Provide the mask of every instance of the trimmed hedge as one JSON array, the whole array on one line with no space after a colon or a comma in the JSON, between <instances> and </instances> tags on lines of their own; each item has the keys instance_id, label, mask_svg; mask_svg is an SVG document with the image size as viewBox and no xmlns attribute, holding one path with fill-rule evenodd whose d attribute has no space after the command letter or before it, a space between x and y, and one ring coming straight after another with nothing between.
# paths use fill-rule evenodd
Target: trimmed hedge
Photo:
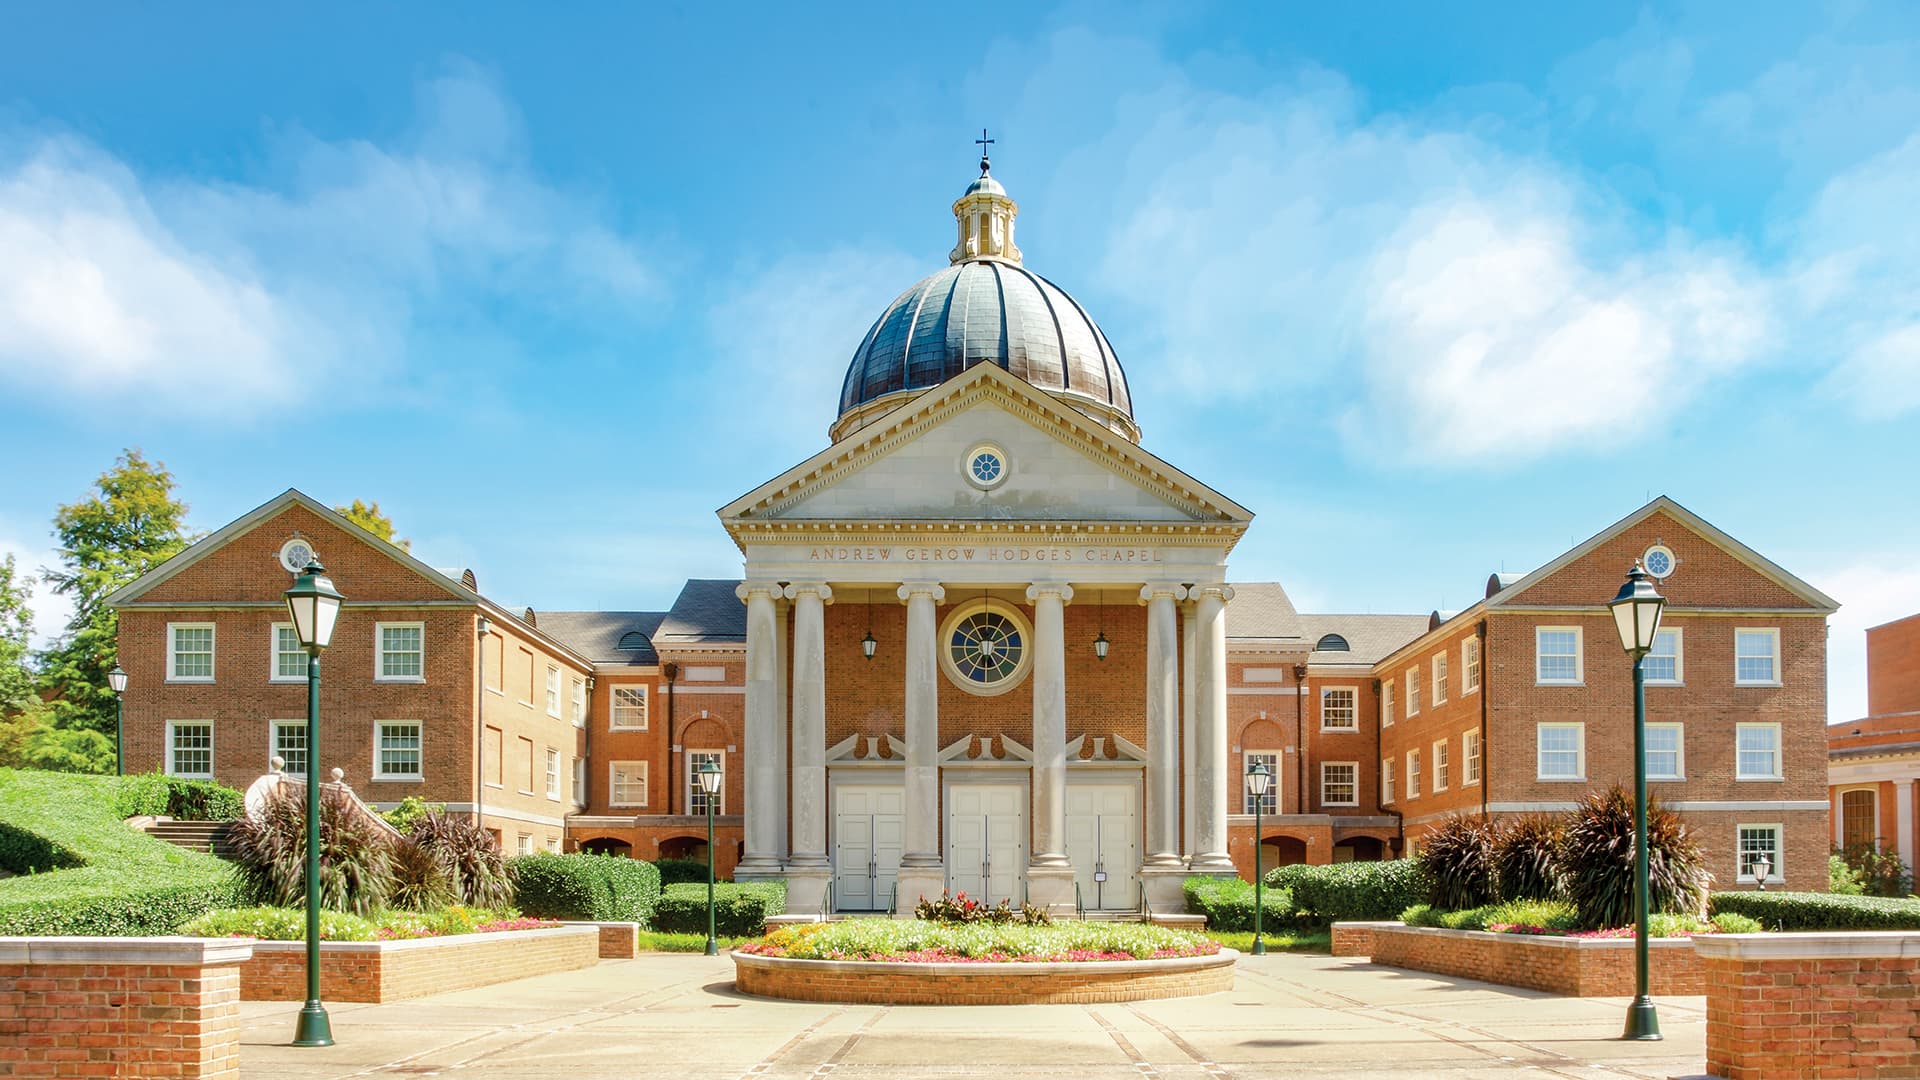
<instances>
[{"instance_id":1,"label":"trimmed hedge","mask_svg":"<svg viewBox=\"0 0 1920 1080\"><path fill-rule=\"evenodd\" d=\"M1298 863L1276 867L1266 872L1265 885L1269 888L1279 888L1291 890L1293 886L1300 878L1314 869L1312 865L1304 863Z\"/></svg>"},{"instance_id":2,"label":"trimmed hedge","mask_svg":"<svg viewBox=\"0 0 1920 1080\"><path fill-rule=\"evenodd\" d=\"M1354 862L1304 867L1292 877L1291 894L1296 908L1322 922L1350 920L1389 920L1399 918L1404 910L1425 900L1425 875L1417 858L1372 862Z\"/></svg>"},{"instance_id":3,"label":"trimmed hedge","mask_svg":"<svg viewBox=\"0 0 1920 1080\"><path fill-rule=\"evenodd\" d=\"M714 890L716 934L732 937L756 936L765 932L766 919L785 911L786 889L784 882L753 882L749 883L716 883ZM699 884L676 884L665 888L654 913L654 929L666 932L706 934L707 928L707 887L703 881Z\"/></svg>"},{"instance_id":4,"label":"trimmed hedge","mask_svg":"<svg viewBox=\"0 0 1920 1080\"><path fill-rule=\"evenodd\" d=\"M167 817L184 821L228 821L240 818L244 812L244 797L239 791L211 781L179 779L156 771L121 778L113 795L113 812L122 819L137 816Z\"/></svg>"},{"instance_id":5,"label":"trimmed hedge","mask_svg":"<svg viewBox=\"0 0 1920 1080\"><path fill-rule=\"evenodd\" d=\"M677 884L694 883L704 885L707 879L707 865L704 861L691 859L658 859L654 864L659 871L663 888Z\"/></svg>"},{"instance_id":6,"label":"trimmed hedge","mask_svg":"<svg viewBox=\"0 0 1920 1080\"><path fill-rule=\"evenodd\" d=\"M661 893L659 872L653 864L623 856L541 853L509 859L508 872L514 883L515 904L527 915L556 919L598 921L632 921L651 926Z\"/></svg>"},{"instance_id":7,"label":"trimmed hedge","mask_svg":"<svg viewBox=\"0 0 1920 1080\"><path fill-rule=\"evenodd\" d=\"M1709 897L1709 911L1713 916L1725 912L1754 918L1765 928L1791 931L1844 930L1920 930L1920 900L1805 892L1713 892Z\"/></svg>"},{"instance_id":8,"label":"trimmed hedge","mask_svg":"<svg viewBox=\"0 0 1920 1080\"><path fill-rule=\"evenodd\" d=\"M118 814L119 794L129 781L120 777L0 769L0 864L25 875L0 881L0 935L169 935L181 923L216 908L233 906L241 901L241 884L229 865L206 854L184 850L127 827Z\"/></svg>"},{"instance_id":9,"label":"trimmed hedge","mask_svg":"<svg viewBox=\"0 0 1920 1080\"><path fill-rule=\"evenodd\" d=\"M1187 878L1183 885L1187 913L1206 915L1208 928L1219 931L1248 932L1253 931L1256 891L1252 884L1241 879L1195 876ZM1268 886L1261 897L1262 929L1277 930L1296 926L1296 912L1289 889Z\"/></svg>"}]
</instances>

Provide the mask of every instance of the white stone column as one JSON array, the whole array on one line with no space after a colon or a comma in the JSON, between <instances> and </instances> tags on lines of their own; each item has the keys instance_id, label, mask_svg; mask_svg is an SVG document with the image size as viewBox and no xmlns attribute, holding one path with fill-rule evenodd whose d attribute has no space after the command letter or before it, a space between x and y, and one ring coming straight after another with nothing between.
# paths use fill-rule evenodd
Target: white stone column
<instances>
[{"instance_id":1,"label":"white stone column","mask_svg":"<svg viewBox=\"0 0 1920 1080\"><path fill-rule=\"evenodd\" d=\"M781 838L785 831L785 806L779 795L784 783L784 740L782 730L785 710L780 691L780 655L776 599L782 588L772 581L747 581L737 587L736 594L747 606L745 711L744 790L737 794L744 818L744 854L736 869L737 878L766 878L779 876Z\"/></svg>"},{"instance_id":2,"label":"white stone column","mask_svg":"<svg viewBox=\"0 0 1920 1080\"><path fill-rule=\"evenodd\" d=\"M826 714L824 606L832 601L832 591L824 582L798 582L787 585L785 594L792 603L793 616L791 728L792 854L788 861L788 907L796 913L816 913L824 906L831 873L827 850L827 808L825 718Z\"/></svg>"},{"instance_id":3,"label":"white stone column","mask_svg":"<svg viewBox=\"0 0 1920 1080\"><path fill-rule=\"evenodd\" d=\"M1033 744L1031 852L1027 872L1028 902L1052 913L1069 913L1074 910L1073 869L1066 853L1066 669L1063 607L1073 598L1073 588L1063 583L1032 584L1025 594L1034 607L1032 740Z\"/></svg>"},{"instance_id":4,"label":"white stone column","mask_svg":"<svg viewBox=\"0 0 1920 1080\"><path fill-rule=\"evenodd\" d=\"M904 655L905 681L904 722L907 753L904 782L903 850L898 876L898 916L910 918L920 896L937 897L945 888L944 866L940 844L940 797L938 767L938 689L939 671L936 605L944 599L944 589L936 583L916 582L901 584L897 593L908 609Z\"/></svg>"},{"instance_id":5,"label":"white stone column","mask_svg":"<svg viewBox=\"0 0 1920 1080\"><path fill-rule=\"evenodd\" d=\"M1897 852L1910 872L1920 872L1920 864L1916 855L1915 816L1915 790L1920 782L1902 778L1895 786L1895 806L1897 817L1895 842Z\"/></svg>"},{"instance_id":6,"label":"white stone column","mask_svg":"<svg viewBox=\"0 0 1920 1080\"><path fill-rule=\"evenodd\" d=\"M1195 850L1195 795L1197 782L1195 730L1195 702L1196 688L1195 671L1197 652L1196 614L1197 604L1190 599L1179 604L1181 624L1181 705L1182 850L1183 858L1190 860Z\"/></svg>"},{"instance_id":7,"label":"white stone column","mask_svg":"<svg viewBox=\"0 0 1920 1080\"><path fill-rule=\"evenodd\" d=\"M1146 678L1146 713L1147 735L1145 865L1152 867L1182 867L1180 823L1181 736L1180 677L1178 658L1179 631L1176 604L1186 593L1180 585L1150 584L1143 587L1139 597L1147 609Z\"/></svg>"},{"instance_id":8,"label":"white stone column","mask_svg":"<svg viewBox=\"0 0 1920 1080\"><path fill-rule=\"evenodd\" d=\"M1197 585L1194 741L1196 748L1195 833L1191 867L1195 872L1232 873L1236 872L1228 854L1227 806L1236 786L1228 764L1225 606L1233 597L1233 589L1223 584Z\"/></svg>"}]
</instances>

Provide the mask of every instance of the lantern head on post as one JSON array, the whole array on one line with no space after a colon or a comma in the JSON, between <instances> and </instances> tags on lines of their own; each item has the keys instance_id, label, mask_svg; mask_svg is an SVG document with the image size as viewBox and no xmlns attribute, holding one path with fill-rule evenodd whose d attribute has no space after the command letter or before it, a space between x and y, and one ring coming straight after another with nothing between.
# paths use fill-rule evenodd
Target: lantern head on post
<instances>
[{"instance_id":1,"label":"lantern head on post","mask_svg":"<svg viewBox=\"0 0 1920 1080\"><path fill-rule=\"evenodd\" d=\"M316 560L310 560L293 586L284 593L288 612L301 646L310 652L324 649L329 645L343 597L334 587L323 566Z\"/></svg>"},{"instance_id":2,"label":"lantern head on post","mask_svg":"<svg viewBox=\"0 0 1920 1080\"><path fill-rule=\"evenodd\" d=\"M1614 617L1622 645L1627 653L1637 658L1651 651L1666 600L1654 588L1651 578L1635 560L1618 594L1608 605Z\"/></svg>"},{"instance_id":3,"label":"lantern head on post","mask_svg":"<svg viewBox=\"0 0 1920 1080\"><path fill-rule=\"evenodd\" d=\"M107 674L107 681L112 691L117 696L123 694L128 684L128 675L117 663Z\"/></svg>"},{"instance_id":4,"label":"lantern head on post","mask_svg":"<svg viewBox=\"0 0 1920 1080\"><path fill-rule=\"evenodd\" d=\"M710 798L718 793L722 785L723 773L717 762L709 758L702 761L695 772L700 788Z\"/></svg>"},{"instance_id":5,"label":"lantern head on post","mask_svg":"<svg viewBox=\"0 0 1920 1080\"><path fill-rule=\"evenodd\" d=\"M1263 761L1257 761L1246 771L1246 784L1247 792L1257 800L1263 799L1270 789L1272 776Z\"/></svg>"}]
</instances>

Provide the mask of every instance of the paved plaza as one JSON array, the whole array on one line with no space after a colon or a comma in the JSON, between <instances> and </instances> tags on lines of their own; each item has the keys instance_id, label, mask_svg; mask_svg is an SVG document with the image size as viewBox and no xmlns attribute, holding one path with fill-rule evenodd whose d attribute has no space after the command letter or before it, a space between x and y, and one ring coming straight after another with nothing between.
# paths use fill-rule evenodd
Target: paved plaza
<instances>
[{"instance_id":1,"label":"paved plaza","mask_svg":"<svg viewBox=\"0 0 1920 1080\"><path fill-rule=\"evenodd\" d=\"M297 1003L243 1003L243 1076L251 1080L439 1075L477 1080L594 1080L609 1078L912 1080L916 1078L993 1076L999 1080L1060 1080L1067 1077L1196 1080L1379 1076L1464 1078L1512 1074L1577 1078L1686 1076L1704 1071L1704 998L1660 999L1664 1043L1619 1042L1625 999L1572 999L1321 956L1279 954L1240 960L1234 991L1200 998L1122 1004L973 1007L842 1006L768 1001L734 993L729 959L659 954L397 1005L330 1005L337 1046L318 1050L289 1048Z\"/></svg>"}]
</instances>

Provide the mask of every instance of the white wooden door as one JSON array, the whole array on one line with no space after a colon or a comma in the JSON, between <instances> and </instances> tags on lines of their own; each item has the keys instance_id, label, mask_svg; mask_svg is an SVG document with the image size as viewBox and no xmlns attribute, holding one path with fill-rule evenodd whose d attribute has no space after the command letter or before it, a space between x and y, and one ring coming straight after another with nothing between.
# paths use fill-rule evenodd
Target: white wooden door
<instances>
[{"instance_id":1,"label":"white wooden door","mask_svg":"<svg viewBox=\"0 0 1920 1080\"><path fill-rule=\"evenodd\" d=\"M1024 902L1023 887L1027 857L1024 790L1020 785L970 784L954 784L949 791L947 873L950 890L993 905L1007 899L1017 906Z\"/></svg>"},{"instance_id":2,"label":"white wooden door","mask_svg":"<svg viewBox=\"0 0 1920 1080\"><path fill-rule=\"evenodd\" d=\"M1137 910L1139 903L1140 834L1138 814L1139 788L1132 783L1069 783L1066 794L1067 853L1075 871L1081 902L1087 910Z\"/></svg>"},{"instance_id":3,"label":"white wooden door","mask_svg":"<svg viewBox=\"0 0 1920 1080\"><path fill-rule=\"evenodd\" d=\"M888 908L899 867L904 835L904 794L901 786L844 784L836 786L833 853L836 910L848 911L879 911Z\"/></svg>"}]
</instances>

